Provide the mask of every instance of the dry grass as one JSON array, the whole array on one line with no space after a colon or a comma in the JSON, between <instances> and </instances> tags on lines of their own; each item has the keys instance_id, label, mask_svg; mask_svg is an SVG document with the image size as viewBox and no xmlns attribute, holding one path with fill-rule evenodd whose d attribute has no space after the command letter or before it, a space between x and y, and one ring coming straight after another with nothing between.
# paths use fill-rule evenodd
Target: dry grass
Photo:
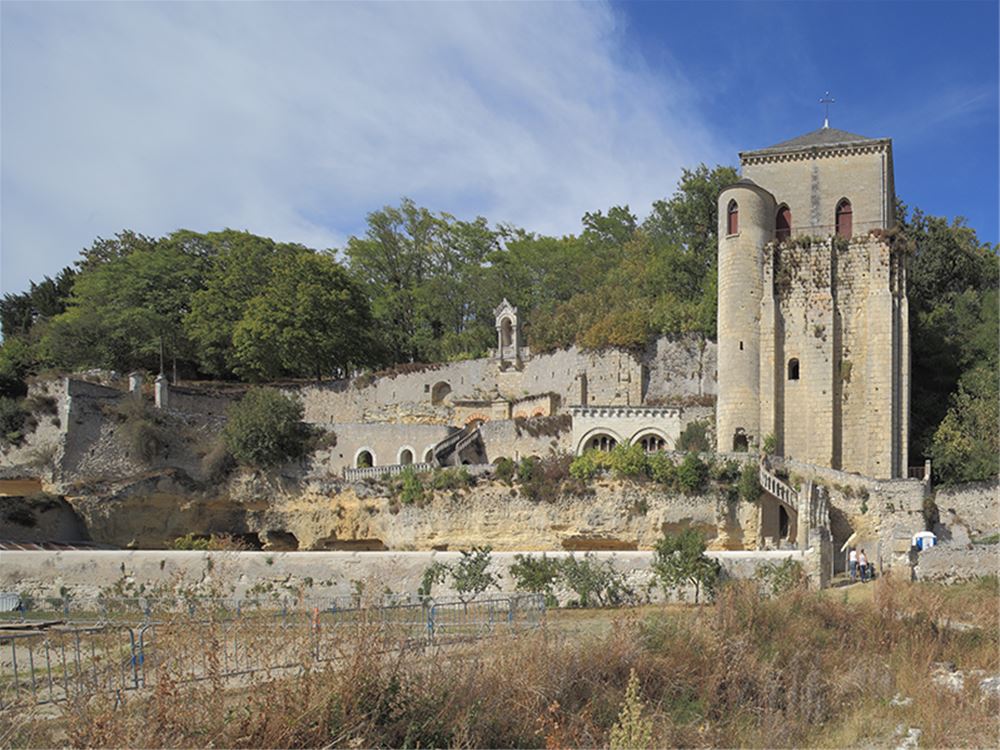
<instances>
[{"instance_id":1,"label":"dry grass","mask_svg":"<svg viewBox=\"0 0 1000 750\"><path fill-rule=\"evenodd\" d=\"M725 587L714 604L704 607L647 607L618 614L597 627L581 613L553 616L544 629L431 653L401 648L390 630L357 626L340 641L341 660L320 664L311 659L307 640L286 639L281 648L297 653L304 665L298 675L277 674L254 685L223 685L213 674L212 654L220 625L181 629L158 645L164 652L201 654L208 680L183 686L181 665L162 664L164 675L153 692L116 709L106 696L62 707L60 719L0 730L0 744L162 747L604 747L620 712L630 673L636 671L655 747L893 747L901 742L896 726L921 728L921 747L995 747L1000 739L997 698L982 699L974 679L958 694L936 687L927 680L935 662L953 661L959 669L999 674L996 581L949 589L884 581L873 584L871 602L855 603L798 589L778 599L761 599L751 585ZM275 634L260 630L254 649L275 649ZM980 627L962 631L946 626L947 621L972 622ZM895 695L912 698L910 705L892 705Z\"/></svg>"}]
</instances>

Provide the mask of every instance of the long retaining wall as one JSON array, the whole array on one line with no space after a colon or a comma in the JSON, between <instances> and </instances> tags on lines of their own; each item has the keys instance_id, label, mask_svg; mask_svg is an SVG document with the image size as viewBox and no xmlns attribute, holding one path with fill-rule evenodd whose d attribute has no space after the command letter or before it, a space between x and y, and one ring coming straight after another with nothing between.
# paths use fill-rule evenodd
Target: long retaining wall
<instances>
[{"instance_id":1,"label":"long retaining wall","mask_svg":"<svg viewBox=\"0 0 1000 750\"><path fill-rule=\"evenodd\" d=\"M185 586L204 594L238 598L276 598L318 605L331 597L352 595L360 589L375 594L390 592L397 594L416 593L426 569L434 562L453 563L462 558L460 552L285 552L87 551L3 551L0 567L0 591L31 595L37 602L69 594L76 603L96 600L99 595L151 596ZM663 595L650 568L654 553L648 551L626 552L590 552L598 562L610 561L616 570L625 574L628 583L641 595L660 600ZM719 560L726 574L735 578L752 577L761 563L794 559L809 567L809 554L796 551L723 551L706 553ZM492 571L499 576L502 590L515 589L509 570L518 552L493 553ZM446 584L434 589L436 595L455 594ZM558 551L543 553L550 558L562 558L572 553ZM541 556L542 552L520 553Z\"/></svg>"}]
</instances>

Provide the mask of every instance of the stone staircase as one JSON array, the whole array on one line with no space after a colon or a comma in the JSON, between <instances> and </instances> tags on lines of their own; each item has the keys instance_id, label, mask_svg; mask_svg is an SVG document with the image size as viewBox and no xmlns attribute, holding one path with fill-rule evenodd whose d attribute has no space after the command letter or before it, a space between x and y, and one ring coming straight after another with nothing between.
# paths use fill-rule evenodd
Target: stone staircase
<instances>
[{"instance_id":1,"label":"stone staircase","mask_svg":"<svg viewBox=\"0 0 1000 750\"><path fill-rule=\"evenodd\" d=\"M482 439L478 425L469 425L447 436L434 447L433 452L434 462L440 466L457 465L461 463L460 457L464 449Z\"/></svg>"},{"instance_id":2,"label":"stone staircase","mask_svg":"<svg viewBox=\"0 0 1000 750\"><path fill-rule=\"evenodd\" d=\"M800 546L804 548L804 544L810 529L830 529L829 500L827 493L815 485L811 479L807 479L800 490L796 490L780 478L761 461L759 468L759 483L762 489L786 505L798 514Z\"/></svg>"}]
</instances>

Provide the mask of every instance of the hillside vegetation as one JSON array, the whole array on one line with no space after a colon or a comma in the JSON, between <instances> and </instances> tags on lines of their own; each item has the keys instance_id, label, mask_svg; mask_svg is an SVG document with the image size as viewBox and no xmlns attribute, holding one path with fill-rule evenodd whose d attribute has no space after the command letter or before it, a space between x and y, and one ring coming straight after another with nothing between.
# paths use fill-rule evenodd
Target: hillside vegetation
<instances>
[{"instance_id":1,"label":"hillside vegetation","mask_svg":"<svg viewBox=\"0 0 1000 750\"><path fill-rule=\"evenodd\" d=\"M493 309L504 296L522 310L531 349L544 351L566 346L640 348L654 335L687 333L715 337L717 194L738 176L732 167L699 167L684 173L673 196L656 202L642 221L626 205L585 213L579 235L543 236L509 225L491 226L484 217L466 221L404 201L368 214L365 234L350 238L344 248L317 250L229 229L204 234L182 229L156 239L126 229L110 239L97 238L74 265L0 301L0 438L16 442L29 416L15 400L25 395L25 379L36 373L90 368L167 370L186 378L261 381L292 377L333 379L361 369L482 356L495 343ZM913 253L910 275L913 407L911 456L932 456L942 479L960 481L996 475L997 463L998 264L995 248L979 241L971 227L900 207L901 238Z\"/></svg>"}]
</instances>

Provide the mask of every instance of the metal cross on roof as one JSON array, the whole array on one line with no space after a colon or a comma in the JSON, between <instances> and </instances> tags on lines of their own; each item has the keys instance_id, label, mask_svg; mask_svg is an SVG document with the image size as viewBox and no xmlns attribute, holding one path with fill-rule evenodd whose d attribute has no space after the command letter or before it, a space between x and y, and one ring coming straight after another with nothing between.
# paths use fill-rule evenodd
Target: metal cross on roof
<instances>
[{"instance_id":1,"label":"metal cross on roof","mask_svg":"<svg viewBox=\"0 0 1000 750\"><path fill-rule=\"evenodd\" d=\"M818 102L825 105L825 114L823 128L829 128L829 105L836 102L834 98L830 98L830 93L828 90L823 97Z\"/></svg>"}]
</instances>

